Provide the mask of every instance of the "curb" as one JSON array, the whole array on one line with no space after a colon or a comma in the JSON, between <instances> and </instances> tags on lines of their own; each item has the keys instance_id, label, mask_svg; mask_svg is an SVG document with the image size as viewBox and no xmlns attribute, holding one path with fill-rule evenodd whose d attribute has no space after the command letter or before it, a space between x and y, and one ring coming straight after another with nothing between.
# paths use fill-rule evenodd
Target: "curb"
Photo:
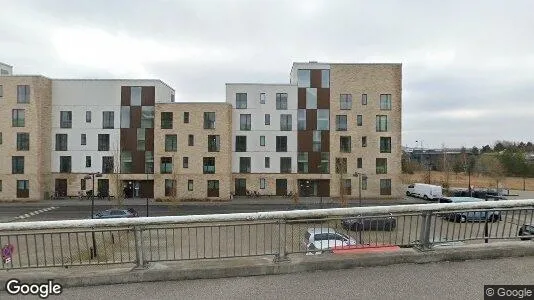
<instances>
[{"instance_id":1,"label":"curb","mask_svg":"<svg viewBox=\"0 0 534 300\"><path fill-rule=\"evenodd\" d=\"M484 245L470 245L447 249L431 250L423 252L413 249L402 249L396 252L313 256L294 255L288 262L274 263L269 257L253 258L236 258L206 261L163 263L152 263L145 269L127 269L122 266L120 271L110 269L91 274L82 269L75 275L61 274L61 268L56 268L60 272L33 270L15 270L7 272L0 272L0 291L5 290L5 283L12 278L16 278L24 282L46 282L49 278L65 287L91 286L145 282L224 278L229 277L262 276L326 270L346 269L364 267L386 266L409 263L414 264L432 263L447 261L463 261L477 259L494 259L512 257L534 256L534 243L526 242L504 242Z\"/></svg>"}]
</instances>

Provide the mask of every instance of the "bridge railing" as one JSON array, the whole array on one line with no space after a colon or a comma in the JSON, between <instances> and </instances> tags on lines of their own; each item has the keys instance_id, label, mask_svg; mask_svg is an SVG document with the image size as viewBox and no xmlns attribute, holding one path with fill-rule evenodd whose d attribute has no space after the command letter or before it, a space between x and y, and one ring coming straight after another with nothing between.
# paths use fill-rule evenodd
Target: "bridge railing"
<instances>
[{"instance_id":1,"label":"bridge railing","mask_svg":"<svg viewBox=\"0 0 534 300\"><path fill-rule=\"evenodd\" d=\"M422 250L466 244L491 242L497 240L525 240L529 229L525 226L533 223L534 199L462 203L426 204L284 211L249 213L131 218L125 219L95 219L34 222L0 223L0 246L2 250L1 269L83 266L88 265L131 264L141 267L150 262L213 259L258 256L272 256L276 261L290 259L292 255L336 253L335 249L350 250L383 247L416 247Z\"/></svg>"}]
</instances>

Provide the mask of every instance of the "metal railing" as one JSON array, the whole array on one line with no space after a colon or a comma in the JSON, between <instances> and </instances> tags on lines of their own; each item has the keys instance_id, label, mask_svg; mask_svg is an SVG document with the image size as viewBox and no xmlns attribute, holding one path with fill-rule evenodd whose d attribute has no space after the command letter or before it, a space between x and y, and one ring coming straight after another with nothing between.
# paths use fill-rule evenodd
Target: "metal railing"
<instances>
[{"instance_id":1,"label":"metal railing","mask_svg":"<svg viewBox=\"0 0 534 300\"><path fill-rule=\"evenodd\" d=\"M96 220L74 220L34 222L0 223L0 246L6 251L0 264L1 269L82 266L89 265L130 264L141 267L150 262L191 260L259 256L273 256L276 261L288 259L291 255L314 254L322 251L313 250L307 232L318 233L334 233L349 240L359 248L392 246L405 247L417 247L423 250L449 245L481 243L497 240L517 240L529 238L518 234L522 225L533 223L534 200L509 200L450 204L427 204L267 212L205 215L152 217ZM326 242L337 238L327 237Z\"/></svg>"}]
</instances>

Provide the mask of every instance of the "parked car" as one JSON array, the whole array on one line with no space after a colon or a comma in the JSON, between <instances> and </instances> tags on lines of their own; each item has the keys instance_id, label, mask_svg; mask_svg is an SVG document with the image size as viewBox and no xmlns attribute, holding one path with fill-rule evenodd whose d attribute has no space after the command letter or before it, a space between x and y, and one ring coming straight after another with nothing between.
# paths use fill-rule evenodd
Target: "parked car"
<instances>
[{"instance_id":1,"label":"parked car","mask_svg":"<svg viewBox=\"0 0 534 300\"><path fill-rule=\"evenodd\" d=\"M362 216L350 217L342 219L341 223L343 228L347 230L358 231L376 230L379 231L393 231L396 227L396 218L389 216L380 217L374 216Z\"/></svg>"},{"instance_id":2,"label":"parked car","mask_svg":"<svg viewBox=\"0 0 534 300\"><path fill-rule=\"evenodd\" d=\"M441 214L442 218L448 220L448 221L461 222L461 223L470 221L472 222L489 221L494 222L501 221L502 217L499 211L487 211L483 210L481 211L470 211L456 212ZM468 197L444 197L439 200L440 203L458 203L477 202L484 201L483 199Z\"/></svg>"},{"instance_id":3,"label":"parked car","mask_svg":"<svg viewBox=\"0 0 534 300\"><path fill-rule=\"evenodd\" d=\"M139 216L137 212L133 209L131 208L127 208L129 209L110 209L99 212L94 215L94 219L99 219L118 218L128 218L137 217Z\"/></svg>"},{"instance_id":4,"label":"parked car","mask_svg":"<svg viewBox=\"0 0 534 300\"><path fill-rule=\"evenodd\" d=\"M307 255L320 254L331 249L335 247L339 247L351 245L357 245L357 241L353 238L349 236L342 233L336 231L332 228L314 227L316 228L308 228L305 234L304 241L304 246L307 251Z\"/></svg>"},{"instance_id":5,"label":"parked car","mask_svg":"<svg viewBox=\"0 0 534 300\"><path fill-rule=\"evenodd\" d=\"M521 240L531 240L534 235L534 225L530 224L523 224L520 228L518 234L521 238Z\"/></svg>"},{"instance_id":6,"label":"parked car","mask_svg":"<svg viewBox=\"0 0 534 300\"><path fill-rule=\"evenodd\" d=\"M462 189L464 190L453 190L449 191L449 195L452 197L470 197L482 199L488 198L489 199L493 199L506 200L507 198L501 195L496 191L488 190L487 191L483 190L474 190L470 191L466 189Z\"/></svg>"},{"instance_id":7,"label":"parked car","mask_svg":"<svg viewBox=\"0 0 534 300\"><path fill-rule=\"evenodd\" d=\"M442 188L441 186L419 183L416 183L409 185L407 190L406 193L407 196L410 196L422 198L426 200L431 200L438 199L442 197Z\"/></svg>"}]
</instances>

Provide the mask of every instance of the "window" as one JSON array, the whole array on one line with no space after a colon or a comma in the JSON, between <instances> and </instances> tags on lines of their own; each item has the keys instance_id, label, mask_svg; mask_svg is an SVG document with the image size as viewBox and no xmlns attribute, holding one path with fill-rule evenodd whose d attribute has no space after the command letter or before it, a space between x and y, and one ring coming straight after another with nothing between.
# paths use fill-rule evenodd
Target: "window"
<instances>
[{"instance_id":1,"label":"window","mask_svg":"<svg viewBox=\"0 0 534 300\"><path fill-rule=\"evenodd\" d=\"M236 152L246 152L247 150L247 137L245 136L236 136Z\"/></svg>"},{"instance_id":2,"label":"window","mask_svg":"<svg viewBox=\"0 0 534 300\"><path fill-rule=\"evenodd\" d=\"M141 128L154 128L154 107L152 106L142 106L141 109Z\"/></svg>"},{"instance_id":3,"label":"window","mask_svg":"<svg viewBox=\"0 0 534 300\"><path fill-rule=\"evenodd\" d=\"M265 146L265 136L260 136L260 146Z\"/></svg>"},{"instance_id":4,"label":"window","mask_svg":"<svg viewBox=\"0 0 534 300\"><path fill-rule=\"evenodd\" d=\"M327 109L318 109L317 112L317 130L329 130L329 110Z\"/></svg>"},{"instance_id":5,"label":"window","mask_svg":"<svg viewBox=\"0 0 534 300\"><path fill-rule=\"evenodd\" d=\"M145 151L145 174L153 174L154 172L154 161L153 152L151 151Z\"/></svg>"},{"instance_id":6,"label":"window","mask_svg":"<svg viewBox=\"0 0 534 300\"><path fill-rule=\"evenodd\" d=\"M17 133L17 151L29 151L30 142L29 137L29 133ZM0 145L1 143L1 133L0 135Z\"/></svg>"},{"instance_id":7,"label":"window","mask_svg":"<svg viewBox=\"0 0 534 300\"><path fill-rule=\"evenodd\" d=\"M391 153L391 137L380 137L380 153Z\"/></svg>"},{"instance_id":8,"label":"window","mask_svg":"<svg viewBox=\"0 0 534 300\"><path fill-rule=\"evenodd\" d=\"M3 141L2 138L2 134L0 131L0 145L1 145Z\"/></svg>"},{"instance_id":9,"label":"window","mask_svg":"<svg viewBox=\"0 0 534 300\"><path fill-rule=\"evenodd\" d=\"M306 152L300 152L298 153L297 162L297 172L300 173L308 173L308 153Z\"/></svg>"},{"instance_id":10,"label":"window","mask_svg":"<svg viewBox=\"0 0 534 300\"><path fill-rule=\"evenodd\" d=\"M114 127L114 112L112 111L103 111L103 124L102 122L103 129L113 129Z\"/></svg>"},{"instance_id":11,"label":"window","mask_svg":"<svg viewBox=\"0 0 534 300\"><path fill-rule=\"evenodd\" d=\"M168 152L176 152L177 150L177 135L175 134L171 134L173 135L165 135L165 151Z\"/></svg>"},{"instance_id":12,"label":"window","mask_svg":"<svg viewBox=\"0 0 534 300\"><path fill-rule=\"evenodd\" d=\"M346 153L350 153L351 151L351 137L349 136L340 136L340 151Z\"/></svg>"},{"instance_id":13,"label":"window","mask_svg":"<svg viewBox=\"0 0 534 300\"><path fill-rule=\"evenodd\" d=\"M362 105L367 105L367 94L362 94L362 98L361 99Z\"/></svg>"},{"instance_id":14,"label":"window","mask_svg":"<svg viewBox=\"0 0 534 300\"><path fill-rule=\"evenodd\" d=\"M280 173L291 173L292 169L291 164L291 157L280 157Z\"/></svg>"},{"instance_id":15,"label":"window","mask_svg":"<svg viewBox=\"0 0 534 300\"><path fill-rule=\"evenodd\" d=\"M189 163L188 157L183 157L183 168L188 168L188 161Z\"/></svg>"},{"instance_id":16,"label":"window","mask_svg":"<svg viewBox=\"0 0 534 300\"><path fill-rule=\"evenodd\" d=\"M120 124L121 128L130 128L130 107L128 106L121 106L121 110L120 115L121 119L120 120Z\"/></svg>"},{"instance_id":17,"label":"window","mask_svg":"<svg viewBox=\"0 0 534 300\"><path fill-rule=\"evenodd\" d=\"M188 191L193 191L193 180L188 180Z\"/></svg>"},{"instance_id":18,"label":"window","mask_svg":"<svg viewBox=\"0 0 534 300\"><path fill-rule=\"evenodd\" d=\"M251 115L249 114L240 114L240 130L246 131L250 131L251 129Z\"/></svg>"},{"instance_id":19,"label":"window","mask_svg":"<svg viewBox=\"0 0 534 300\"><path fill-rule=\"evenodd\" d=\"M266 179L264 178L260 178L260 189L265 189L266 187Z\"/></svg>"},{"instance_id":20,"label":"window","mask_svg":"<svg viewBox=\"0 0 534 300\"><path fill-rule=\"evenodd\" d=\"M171 174L173 166L172 157L161 157L160 162L160 173L163 174Z\"/></svg>"},{"instance_id":21,"label":"window","mask_svg":"<svg viewBox=\"0 0 534 300\"><path fill-rule=\"evenodd\" d=\"M362 158L360 157L358 157L357 160L357 168L362 168L363 162Z\"/></svg>"},{"instance_id":22,"label":"window","mask_svg":"<svg viewBox=\"0 0 534 300\"><path fill-rule=\"evenodd\" d=\"M204 157L203 160L203 173L206 174L214 174L215 172L215 158L213 157Z\"/></svg>"},{"instance_id":23,"label":"window","mask_svg":"<svg viewBox=\"0 0 534 300\"><path fill-rule=\"evenodd\" d=\"M208 135L208 152L219 152L220 150L220 136L218 135Z\"/></svg>"},{"instance_id":24,"label":"window","mask_svg":"<svg viewBox=\"0 0 534 300\"><path fill-rule=\"evenodd\" d=\"M102 159L102 173L106 174L113 173L114 171L114 157L112 156L103 156Z\"/></svg>"},{"instance_id":25,"label":"window","mask_svg":"<svg viewBox=\"0 0 534 300\"><path fill-rule=\"evenodd\" d=\"M0 98L3 97L3 85L0 85ZM1 188L0 190L1 192Z\"/></svg>"},{"instance_id":26,"label":"window","mask_svg":"<svg viewBox=\"0 0 534 300\"><path fill-rule=\"evenodd\" d=\"M351 185L351 179L344 179L343 188L344 186L344 194L347 195L351 195L352 188Z\"/></svg>"},{"instance_id":27,"label":"window","mask_svg":"<svg viewBox=\"0 0 534 300\"><path fill-rule=\"evenodd\" d=\"M368 137L364 136L362 138L362 147L367 147L367 138Z\"/></svg>"},{"instance_id":28,"label":"window","mask_svg":"<svg viewBox=\"0 0 534 300\"><path fill-rule=\"evenodd\" d=\"M109 151L110 147L110 138L109 140L110 135L108 134L98 134L98 151Z\"/></svg>"},{"instance_id":29,"label":"window","mask_svg":"<svg viewBox=\"0 0 534 300\"><path fill-rule=\"evenodd\" d=\"M277 93L276 96L276 109L279 110L287 110L287 97L288 97L287 93Z\"/></svg>"},{"instance_id":30,"label":"window","mask_svg":"<svg viewBox=\"0 0 534 300\"><path fill-rule=\"evenodd\" d=\"M236 108L239 109L246 109L247 107L247 94L245 93L236 93Z\"/></svg>"},{"instance_id":31,"label":"window","mask_svg":"<svg viewBox=\"0 0 534 300\"><path fill-rule=\"evenodd\" d=\"M240 157L239 170L240 173L250 173L251 171L251 158L249 157Z\"/></svg>"},{"instance_id":32,"label":"window","mask_svg":"<svg viewBox=\"0 0 534 300\"><path fill-rule=\"evenodd\" d=\"M266 94L264 93L260 93L260 104L265 104L266 98Z\"/></svg>"},{"instance_id":33,"label":"window","mask_svg":"<svg viewBox=\"0 0 534 300\"><path fill-rule=\"evenodd\" d=\"M82 190L86 190L86 181L85 179L81 179L80 184L80 189Z\"/></svg>"},{"instance_id":34,"label":"window","mask_svg":"<svg viewBox=\"0 0 534 300\"><path fill-rule=\"evenodd\" d=\"M300 130L306 130L306 109L299 109L297 115L298 122L297 125L297 129Z\"/></svg>"},{"instance_id":35,"label":"window","mask_svg":"<svg viewBox=\"0 0 534 300\"><path fill-rule=\"evenodd\" d=\"M391 195L391 179L380 179L380 195Z\"/></svg>"},{"instance_id":36,"label":"window","mask_svg":"<svg viewBox=\"0 0 534 300\"><path fill-rule=\"evenodd\" d=\"M215 112L204 112L204 129L214 129L215 127L215 122L216 118L215 116Z\"/></svg>"},{"instance_id":37,"label":"window","mask_svg":"<svg viewBox=\"0 0 534 300\"><path fill-rule=\"evenodd\" d=\"M188 146L194 146L194 135L190 134L188 136Z\"/></svg>"},{"instance_id":38,"label":"window","mask_svg":"<svg viewBox=\"0 0 534 300\"><path fill-rule=\"evenodd\" d=\"M322 144L321 131L313 131L313 133L312 148L313 152L320 152L322 148Z\"/></svg>"},{"instance_id":39,"label":"window","mask_svg":"<svg viewBox=\"0 0 534 300\"><path fill-rule=\"evenodd\" d=\"M91 156L86 156L85 159L86 157L85 162L86 162L85 164L87 168L91 167Z\"/></svg>"},{"instance_id":40,"label":"window","mask_svg":"<svg viewBox=\"0 0 534 300\"><path fill-rule=\"evenodd\" d=\"M363 190L367 190L367 176L363 175L362 174L361 189Z\"/></svg>"},{"instance_id":41,"label":"window","mask_svg":"<svg viewBox=\"0 0 534 300\"><path fill-rule=\"evenodd\" d=\"M264 162L265 169L266 168L270 168L270 157L265 157Z\"/></svg>"},{"instance_id":42,"label":"window","mask_svg":"<svg viewBox=\"0 0 534 300\"><path fill-rule=\"evenodd\" d=\"M343 173L341 174L346 174L347 172L347 158L336 158L336 167L335 165L336 173L338 174Z\"/></svg>"},{"instance_id":43,"label":"window","mask_svg":"<svg viewBox=\"0 0 534 300\"><path fill-rule=\"evenodd\" d=\"M347 116L345 115L336 115L336 130L339 131L346 131L347 129Z\"/></svg>"},{"instance_id":44,"label":"window","mask_svg":"<svg viewBox=\"0 0 534 300\"><path fill-rule=\"evenodd\" d=\"M270 125L270 114L265 114L265 125Z\"/></svg>"},{"instance_id":45,"label":"window","mask_svg":"<svg viewBox=\"0 0 534 300\"><path fill-rule=\"evenodd\" d=\"M276 152L287 152L287 136L276 136Z\"/></svg>"},{"instance_id":46,"label":"window","mask_svg":"<svg viewBox=\"0 0 534 300\"><path fill-rule=\"evenodd\" d=\"M130 104L132 106L141 106L141 99L142 91L142 87L131 87Z\"/></svg>"},{"instance_id":47,"label":"window","mask_svg":"<svg viewBox=\"0 0 534 300\"><path fill-rule=\"evenodd\" d=\"M29 103L30 99L30 86L28 85L18 85L17 88L17 103Z\"/></svg>"},{"instance_id":48,"label":"window","mask_svg":"<svg viewBox=\"0 0 534 300\"><path fill-rule=\"evenodd\" d=\"M385 158L376 158L376 174L387 174L387 159Z\"/></svg>"},{"instance_id":49,"label":"window","mask_svg":"<svg viewBox=\"0 0 534 300\"><path fill-rule=\"evenodd\" d=\"M292 115L290 114L281 114L280 117L280 130L283 131L291 131L292 129Z\"/></svg>"},{"instance_id":50,"label":"window","mask_svg":"<svg viewBox=\"0 0 534 300\"><path fill-rule=\"evenodd\" d=\"M28 198L29 196L29 181L27 180L17 180L17 198Z\"/></svg>"},{"instance_id":51,"label":"window","mask_svg":"<svg viewBox=\"0 0 534 300\"><path fill-rule=\"evenodd\" d=\"M91 111L86 111L86 123L91 123ZM127 111L129 112L129 110ZM127 114L129 115L129 113Z\"/></svg>"},{"instance_id":52,"label":"window","mask_svg":"<svg viewBox=\"0 0 534 300\"><path fill-rule=\"evenodd\" d=\"M24 174L24 156L12 156L12 174Z\"/></svg>"},{"instance_id":53,"label":"window","mask_svg":"<svg viewBox=\"0 0 534 300\"><path fill-rule=\"evenodd\" d=\"M321 88L329 88L330 86L330 70L321 70Z\"/></svg>"},{"instance_id":54,"label":"window","mask_svg":"<svg viewBox=\"0 0 534 300\"><path fill-rule=\"evenodd\" d=\"M171 94L171 102L175 102L175 94Z\"/></svg>"},{"instance_id":55,"label":"window","mask_svg":"<svg viewBox=\"0 0 534 300\"><path fill-rule=\"evenodd\" d=\"M132 157L132 153L128 151L123 151L120 153L121 165L121 173L125 173L128 174L132 173L132 161L133 163Z\"/></svg>"},{"instance_id":56,"label":"window","mask_svg":"<svg viewBox=\"0 0 534 300\"><path fill-rule=\"evenodd\" d=\"M175 196L176 194L176 180L169 179L165 179L165 196L168 197Z\"/></svg>"},{"instance_id":57,"label":"window","mask_svg":"<svg viewBox=\"0 0 534 300\"><path fill-rule=\"evenodd\" d=\"M25 110L23 109L13 109L12 112L12 127L24 127L25 125Z\"/></svg>"},{"instance_id":58,"label":"window","mask_svg":"<svg viewBox=\"0 0 534 300\"><path fill-rule=\"evenodd\" d=\"M306 91L306 109L317 109L317 89L315 88L307 88Z\"/></svg>"},{"instance_id":59,"label":"window","mask_svg":"<svg viewBox=\"0 0 534 300\"><path fill-rule=\"evenodd\" d=\"M184 123L189 123L189 118L190 120L189 116L189 112L184 112L183 117Z\"/></svg>"},{"instance_id":60,"label":"window","mask_svg":"<svg viewBox=\"0 0 534 300\"><path fill-rule=\"evenodd\" d=\"M146 144L145 140L146 136L146 132L145 128L137 128L136 131L136 139L137 148L135 148L139 151L145 151L146 147L145 148Z\"/></svg>"},{"instance_id":61,"label":"window","mask_svg":"<svg viewBox=\"0 0 534 300\"><path fill-rule=\"evenodd\" d=\"M70 111L61 111L60 114L60 128L72 128L72 112Z\"/></svg>"},{"instance_id":62,"label":"window","mask_svg":"<svg viewBox=\"0 0 534 300\"><path fill-rule=\"evenodd\" d=\"M208 180L207 183L207 196L210 197L219 197L219 181L217 180Z\"/></svg>"},{"instance_id":63,"label":"window","mask_svg":"<svg viewBox=\"0 0 534 300\"><path fill-rule=\"evenodd\" d=\"M361 115L357 115L357 126L362 126L363 124L363 116Z\"/></svg>"},{"instance_id":64,"label":"window","mask_svg":"<svg viewBox=\"0 0 534 300\"><path fill-rule=\"evenodd\" d=\"M340 94L340 109L343 110L348 110L352 109L352 94Z\"/></svg>"},{"instance_id":65,"label":"window","mask_svg":"<svg viewBox=\"0 0 534 300\"><path fill-rule=\"evenodd\" d=\"M67 134L56 134L56 141L55 150L58 151L67 151L68 139L68 138Z\"/></svg>"},{"instance_id":66,"label":"window","mask_svg":"<svg viewBox=\"0 0 534 300\"><path fill-rule=\"evenodd\" d=\"M160 117L161 115L161 129L172 129L173 127L173 113L171 112L161 112Z\"/></svg>"},{"instance_id":67,"label":"window","mask_svg":"<svg viewBox=\"0 0 534 300\"><path fill-rule=\"evenodd\" d=\"M59 172L62 173L70 173L71 171L71 156L60 156L60 167Z\"/></svg>"},{"instance_id":68,"label":"window","mask_svg":"<svg viewBox=\"0 0 534 300\"><path fill-rule=\"evenodd\" d=\"M322 152L321 155L321 159L320 163L318 167L319 171L319 173L324 174L326 174L330 172L329 169L329 159L330 157L328 152Z\"/></svg>"},{"instance_id":69,"label":"window","mask_svg":"<svg viewBox=\"0 0 534 300\"><path fill-rule=\"evenodd\" d=\"M376 118L376 131L379 132L387 132L388 130L388 117L385 115L377 115Z\"/></svg>"},{"instance_id":70,"label":"window","mask_svg":"<svg viewBox=\"0 0 534 300\"><path fill-rule=\"evenodd\" d=\"M391 94L381 94L380 97L380 109L383 110L391 110Z\"/></svg>"},{"instance_id":71,"label":"window","mask_svg":"<svg viewBox=\"0 0 534 300\"><path fill-rule=\"evenodd\" d=\"M86 145L86 134L81 134L81 145Z\"/></svg>"},{"instance_id":72,"label":"window","mask_svg":"<svg viewBox=\"0 0 534 300\"><path fill-rule=\"evenodd\" d=\"M310 87L311 82L310 77L310 70L306 70L302 69L297 71L297 75L298 87L303 87L305 88Z\"/></svg>"}]
</instances>

